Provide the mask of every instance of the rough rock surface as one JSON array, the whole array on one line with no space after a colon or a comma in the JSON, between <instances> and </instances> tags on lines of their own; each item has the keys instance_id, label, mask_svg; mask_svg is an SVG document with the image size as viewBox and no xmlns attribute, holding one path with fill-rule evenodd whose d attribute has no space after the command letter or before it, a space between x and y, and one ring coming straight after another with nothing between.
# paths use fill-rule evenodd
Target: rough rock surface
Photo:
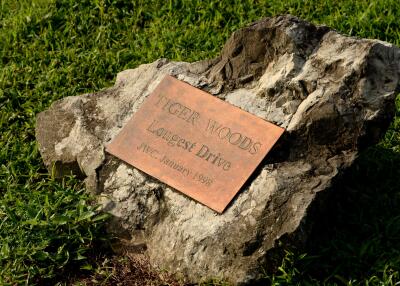
<instances>
[{"instance_id":1,"label":"rough rock surface","mask_svg":"<svg viewBox=\"0 0 400 286\"><path fill-rule=\"evenodd\" d=\"M272 251L280 240L297 243L305 242L313 219L310 210L322 200L321 192L328 190L334 178L353 162L359 150L377 142L394 115L394 98L399 89L400 67L400 50L393 45L380 41L347 37L324 26L315 26L291 16L280 16L261 20L233 33L216 59L192 63L172 62L164 59L119 73L114 87L96 93L66 98L56 102L47 110L38 115L36 131L41 154L46 165L60 175L72 172L84 178L88 189L97 194L104 209L114 215L109 229L128 239L133 248L143 246L152 264L181 274L188 281L197 281L209 277L224 277L237 284L248 283L257 277L261 266L273 263ZM104 145L112 140L149 94L167 73L286 129L285 135L222 215L184 196L160 182L104 152Z\"/></svg>"}]
</instances>

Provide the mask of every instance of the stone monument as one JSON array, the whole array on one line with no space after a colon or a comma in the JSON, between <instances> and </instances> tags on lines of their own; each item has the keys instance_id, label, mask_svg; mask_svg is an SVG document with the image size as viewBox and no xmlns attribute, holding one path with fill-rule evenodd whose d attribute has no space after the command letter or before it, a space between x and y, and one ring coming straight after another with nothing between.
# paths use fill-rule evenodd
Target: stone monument
<instances>
[{"instance_id":1,"label":"stone monument","mask_svg":"<svg viewBox=\"0 0 400 286\"><path fill-rule=\"evenodd\" d=\"M88 190L96 194L103 210L112 214L109 230L123 237L132 251L138 248L144 249L152 265L182 275L186 281L194 282L211 277L220 277L237 284L252 283L258 276L263 266L274 263L273 254L280 242L301 244L306 241L314 219L312 209L323 202L333 182L355 159L359 151L378 142L394 116L394 99L400 88L400 49L383 41L347 37L325 26L317 26L288 15L263 19L233 33L217 58L193 63L175 62L163 59L118 73L115 86L95 93L65 98L56 102L47 110L37 115L36 136L45 165L59 176L72 173L84 179ZM112 142L165 76L171 76L286 130L276 144L221 214L174 189L157 179L106 152L105 147Z\"/></svg>"}]
</instances>

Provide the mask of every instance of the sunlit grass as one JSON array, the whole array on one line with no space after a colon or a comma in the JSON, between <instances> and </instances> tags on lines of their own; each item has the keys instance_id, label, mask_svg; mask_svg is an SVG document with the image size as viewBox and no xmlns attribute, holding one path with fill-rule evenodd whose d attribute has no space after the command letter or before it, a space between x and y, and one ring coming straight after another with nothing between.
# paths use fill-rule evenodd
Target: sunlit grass
<instances>
[{"instance_id":1,"label":"sunlit grass","mask_svg":"<svg viewBox=\"0 0 400 286\"><path fill-rule=\"evenodd\" d=\"M174 60L193 61L216 56L224 42L234 30L262 17L290 13L318 24L325 24L352 36L381 39L400 45L400 2L396 0L361 1L295 1L234 0L226 1L149 1L145 0L127 1L69 1L65 0L55 1L2 0L0 4L0 189L2 197L0 201L0 284L42 284L46 277L55 279L72 267L81 267L89 263L84 256L103 235L93 236L101 227L101 221L92 222L96 216L89 204L88 197L81 192L75 181L56 182L49 176L42 163L35 141L35 115L60 98L99 90L112 85L118 72L164 57ZM309 248L306 257L288 252L281 270L273 276L266 277L274 285L330 283L348 284L391 285L399 284L400 244L400 103L397 104L397 117L381 143L363 154L346 176L346 183L336 195L337 201L331 205L332 214L314 235L315 245Z\"/></svg>"}]
</instances>

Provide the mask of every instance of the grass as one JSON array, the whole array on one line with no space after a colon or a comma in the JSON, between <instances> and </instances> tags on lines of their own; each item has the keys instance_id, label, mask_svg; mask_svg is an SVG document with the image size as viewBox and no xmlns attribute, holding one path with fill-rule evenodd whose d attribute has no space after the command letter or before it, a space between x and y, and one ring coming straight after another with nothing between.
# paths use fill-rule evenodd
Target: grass
<instances>
[{"instance_id":1,"label":"grass","mask_svg":"<svg viewBox=\"0 0 400 286\"><path fill-rule=\"evenodd\" d=\"M55 181L44 167L37 149L34 133L35 115L60 98L99 90L112 85L118 72L164 57L174 60L193 61L216 56L224 42L234 30L262 17L290 13L318 24L325 24L349 35L370 38L376 38L400 45L400 3L396 0L359 1L349 0L306 1L252 0L202 1L179 0L159 1L86 0L76 1L58 0L1 0L0 6L0 285L32 285L51 284L77 272L89 277L106 277L108 266L90 259L93 249L107 239L102 230L102 223L106 218L98 214L89 197L75 179ZM344 184L339 186L326 215L317 226L305 255L289 249L277 274L265 274L266 283L276 285L313 285L317 284L358 285L400 285L400 99L397 103L397 116L382 142L366 151L345 175ZM224 285L223 281L210 281L204 285Z\"/></svg>"}]
</instances>

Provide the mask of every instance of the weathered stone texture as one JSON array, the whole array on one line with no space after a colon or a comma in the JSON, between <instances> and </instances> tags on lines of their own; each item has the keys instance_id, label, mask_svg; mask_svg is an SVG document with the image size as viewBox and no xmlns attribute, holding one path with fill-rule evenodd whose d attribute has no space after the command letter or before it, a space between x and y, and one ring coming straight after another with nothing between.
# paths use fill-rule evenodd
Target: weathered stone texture
<instances>
[{"instance_id":1,"label":"weathered stone texture","mask_svg":"<svg viewBox=\"0 0 400 286\"><path fill-rule=\"evenodd\" d=\"M330 188L334 178L353 162L359 150L377 142L394 116L394 98L400 87L400 50L393 45L380 41L347 37L324 26L315 26L291 16L280 16L259 21L234 33L225 45L220 56L215 59L192 63L172 62L164 59L119 73L114 87L96 93L66 98L56 102L47 110L38 115L36 131L40 150L46 166L61 175L71 172L84 177L88 189L99 195L99 202L114 216L109 229L129 239L131 244L144 246L152 264L181 274L190 282L209 277L224 277L235 283L247 283L258 276L261 264L272 264L270 252L284 236L300 243L306 240L313 219L309 216L310 207L322 198L317 194ZM166 74L187 82L264 119L286 128L287 132L224 213L220 215L104 152L104 145L112 140Z\"/></svg>"}]
</instances>

